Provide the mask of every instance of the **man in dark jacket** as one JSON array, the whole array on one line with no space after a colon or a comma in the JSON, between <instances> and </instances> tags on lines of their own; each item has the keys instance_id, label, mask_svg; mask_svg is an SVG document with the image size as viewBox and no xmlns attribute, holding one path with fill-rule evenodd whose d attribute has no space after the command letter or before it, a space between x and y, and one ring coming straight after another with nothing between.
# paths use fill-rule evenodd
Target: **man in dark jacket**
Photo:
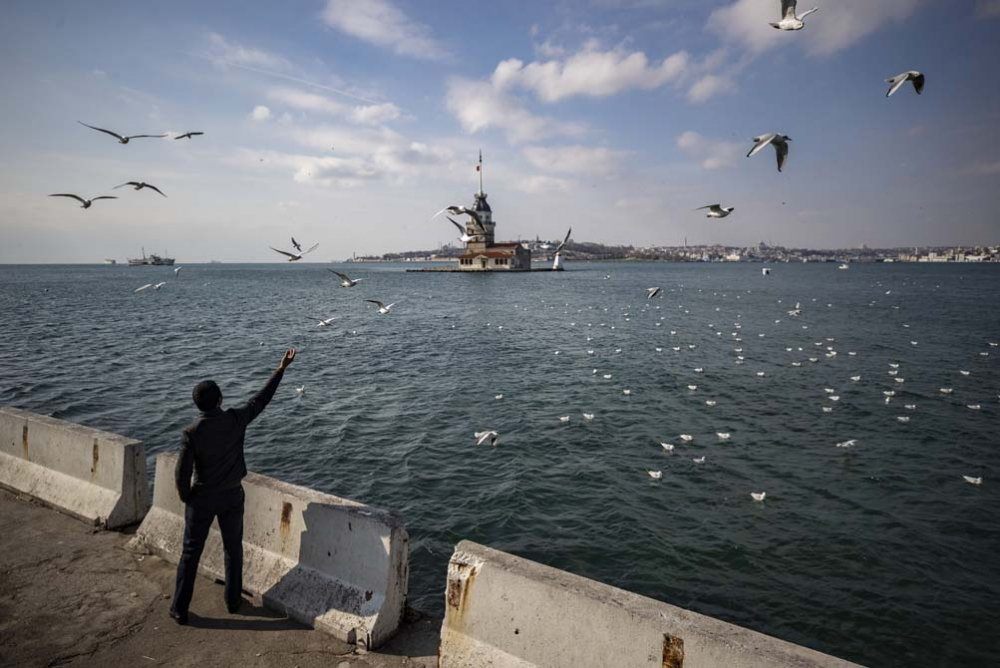
<instances>
[{"instance_id":1,"label":"man in dark jacket","mask_svg":"<svg viewBox=\"0 0 1000 668\"><path fill-rule=\"evenodd\" d=\"M295 360L296 350L289 349L263 389L242 407L222 411L222 393L214 381L203 381L194 388L193 399L202 414L182 432L180 454L175 471L176 486L181 500L186 503L183 548L177 571L176 584L170 615L178 624L186 624L200 558L213 521L217 518L224 548L225 566L225 601L230 614L238 611L242 598L242 551L244 496L241 481L247 474L244 456L245 429L264 409L272 398L283 376L283 371Z\"/></svg>"}]
</instances>

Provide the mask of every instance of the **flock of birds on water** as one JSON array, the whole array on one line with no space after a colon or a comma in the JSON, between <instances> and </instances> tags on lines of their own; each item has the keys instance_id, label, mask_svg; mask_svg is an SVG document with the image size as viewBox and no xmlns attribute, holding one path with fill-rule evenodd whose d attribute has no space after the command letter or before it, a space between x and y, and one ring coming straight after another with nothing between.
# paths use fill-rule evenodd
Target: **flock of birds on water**
<instances>
[{"instance_id":1,"label":"flock of birds on water","mask_svg":"<svg viewBox=\"0 0 1000 668\"><path fill-rule=\"evenodd\" d=\"M467 243L485 238L488 233L486 226L476 211L466 207L452 205L433 215L432 220L445 213L469 217L469 224L464 226L448 216L448 221L458 229L460 242ZM771 132L752 138L754 145L746 157L751 158L769 146L775 149L778 171L782 172L788 162L790 137L781 133ZM805 18L818 11L819 6L797 15L797 0L781 0L782 18L770 26L783 31L799 31L805 29ZM925 75L918 71L908 71L886 80L890 87L885 97L891 97L909 81L918 95L922 94L925 84ZM122 145L127 145L131 140L149 138L165 139L167 134L147 134L125 135L78 121L81 125L114 138ZM293 252L270 247L274 251L286 257L288 262L299 261L318 247L317 243L304 250L299 242L292 236ZM735 365L745 364L743 341L739 331L742 327L738 315L731 334L734 343ZM707 211L706 217L720 219L732 214L736 208L717 203L698 208L694 211ZM79 201L82 209L89 209L96 201L118 199L114 196L104 195L88 199L72 193L56 193L49 196L69 198ZM477 445L498 445L501 434L494 429L474 432ZM121 184L113 188L131 187L136 191L148 189L166 197L164 192L150 183L133 180ZM354 288L365 279L351 277L341 272L327 269L336 275L342 288ZM822 407L823 413L831 413L840 397L834 388L823 388L829 404ZM387 315L396 304L365 298L366 303L375 304L378 314ZM905 378L899 376L900 364L890 363L888 373L897 388L905 382ZM835 339L829 338L814 345L827 348L823 354L830 360L839 354L831 344ZM665 297L662 287L649 287L645 295L647 300ZM158 290L166 285L166 281L140 286L134 291ZM857 438L835 443L836 448L849 449L858 445ZM188 139L205 134L198 130L175 135L174 140ZM765 491L749 493L753 503L763 503L767 496ZM799 317L803 311L801 303L796 303L794 308L785 311L788 317ZM965 483L978 486L982 484L983 477L963 475ZM319 327L330 327L337 317L316 318ZM889 405L896 395L896 389L883 390L885 404ZM650 469L645 472L652 480L662 480L663 471ZM677 447L674 443L661 442L663 453L673 454ZM678 434L678 440L686 445L695 439L691 434ZM718 442L729 442L732 435L726 432L717 432ZM558 256L568 242L571 230L554 252ZM692 458L694 464L705 464L706 455ZM917 410L917 405L908 403L903 406L906 411L911 412ZM585 413L581 416L588 423L595 419L595 414ZM898 415L897 422L908 423L911 418L907 415ZM950 395L954 389L950 387L941 387L941 395ZM570 423L571 415L559 416L560 423ZM707 398L704 403L708 408L717 405L716 401ZM861 376L850 376L849 381L856 384L862 380ZM967 409L979 411L981 404L968 404ZM695 384L688 384L688 392L696 392L699 387ZM298 395L305 394L305 385L294 389ZM630 396L632 392L630 388L622 388L623 395ZM807 357L810 363L818 363L819 357ZM703 374L704 368L693 368L694 374ZM763 378L767 373L758 370L754 375ZM962 369L960 375L969 376L972 372ZM681 346L672 346L673 352L681 352ZM803 363L795 360L791 366L801 367ZM998 348L998 342L989 342L989 347ZM602 374L605 380L611 380L612 374ZM174 271L177 276L184 267L176 267ZM677 330L670 330L670 336L677 336ZM586 353L593 356L595 351L589 348ZM504 395L498 394L494 398L501 401ZM663 347L655 347L656 352L663 352ZM855 357L857 353L850 351L847 356ZM765 268L763 273L767 277L771 272ZM981 352L980 356L987 357L990 352ZM661 327L664 316L655 325ZM918 346L918 341L911 341L912 346ZM794 352L794 348L789 347L786 352ZM592 375L596 375L600 372L595 368ZM717 336L722 336L722 331L716 331ZM808 325L802 325L802 329L808 329ZM593 341L589 335L587 341Z\"/></svg>"}]
</instances>

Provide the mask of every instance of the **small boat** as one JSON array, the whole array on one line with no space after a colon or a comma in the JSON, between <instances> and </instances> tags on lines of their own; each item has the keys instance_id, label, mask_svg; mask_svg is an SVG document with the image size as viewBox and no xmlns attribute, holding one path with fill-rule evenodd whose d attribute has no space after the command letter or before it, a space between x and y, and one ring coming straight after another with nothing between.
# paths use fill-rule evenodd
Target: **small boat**
<instances>
[{"instance_id":1,"label":"small boat","mask_svg":"<svg viewBox=\"0 0 1000 668\"><path fill-rule=\"evenodd\" d=\"M108 259L104 259L104 264L109 265L116 265L117 261L114 259L106 258Z\"/></svg>"}]
</instances>

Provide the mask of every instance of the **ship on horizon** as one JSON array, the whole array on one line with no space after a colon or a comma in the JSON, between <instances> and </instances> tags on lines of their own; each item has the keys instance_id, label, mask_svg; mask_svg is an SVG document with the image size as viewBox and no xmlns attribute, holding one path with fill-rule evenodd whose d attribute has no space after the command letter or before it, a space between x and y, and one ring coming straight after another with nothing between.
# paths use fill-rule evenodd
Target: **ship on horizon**
<instances>
[{"instance_id":1,"label":"ship on horizon","mask_svg":"<svg viewBox=\"0 0 1000 668\"><path fill-rule=\"evenodd\" d=\"M142 251L142 258L128 258L128 266L173 266L176 259L167 257L162 257L155 254L150 254L147 258L143 246Z\"/></svg>"}]
</instances>

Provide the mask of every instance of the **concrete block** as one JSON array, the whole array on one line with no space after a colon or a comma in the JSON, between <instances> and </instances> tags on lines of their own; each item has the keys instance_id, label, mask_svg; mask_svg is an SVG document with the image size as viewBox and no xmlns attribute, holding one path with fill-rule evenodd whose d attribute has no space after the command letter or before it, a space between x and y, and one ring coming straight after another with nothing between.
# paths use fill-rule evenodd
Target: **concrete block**
<instances>
[{"instance_id":1,"label":"concrete block","mask_svg":"<svg viewBox=\"0 0 1000 668\"><path fill-rule=\"evenodd\" d=\"M42 502L87 522L113 529L139 523L149 507L149 491L144 446L137 440L12 408L0 408L0 486L34 497Z\"/></svg>"},{"instance_id":2,"label":"concrete block","mask_svg":"<svg viewBox=\"0 0 1000 668\"><path fill-rule=\"evenodd\" d=\"M408 535L400 520L387 511L251 473L243 481L246 498L244 521L244 590L262 598L265 605L346 642L374 649L394 635L402 618L408 582ZM161 453L156 460L153 506L138 530L132 546L144 548L170 562L179 562L184 528L184 506L176 492L174 473L177 455ZM198 572L217 579L224 579L224 561L221 537L217 523L212 528Z\"/></svg>"},{"instance_id":3,"label":"concrete block","mask_svg":"<svg viewBox=\"0 0 1000 668\"><path fill-rule=\"evenodd\" d=\"M457 546L448 566L445 619L442 627L438 668L605 668L610 666L664 668L812 668L851 667L855 664L699 614L489 548L465 540Z\"/></svg>"}]
</instances>

